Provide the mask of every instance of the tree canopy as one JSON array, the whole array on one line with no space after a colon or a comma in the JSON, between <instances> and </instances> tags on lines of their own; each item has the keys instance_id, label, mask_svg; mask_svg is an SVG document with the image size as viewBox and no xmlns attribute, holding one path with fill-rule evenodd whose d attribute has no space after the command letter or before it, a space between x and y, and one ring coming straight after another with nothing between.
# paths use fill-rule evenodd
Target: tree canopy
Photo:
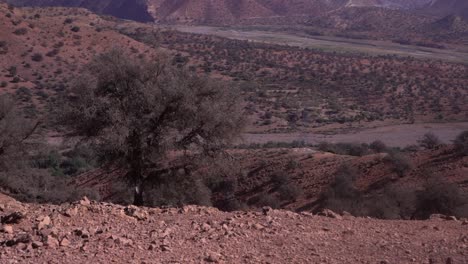
<instances>
[{"instance_id":1,"label":"tree canopy","mask_svg":"<svg viewBox=\"0 0 468 264\"><path fill-rule=\"evenodd\" d=\"M169 151L185 150L192 153L206 154L215 153L234 140L241 132L244 122L241 99L236 91L222 82L214 81L204 77L200 77L183 68L172 67L164 58L151 62L126 56L118 50L113 50L97 57L64 96L55 110L58 117L57 122L69 132L68 136L81 138L92 143L102 160L125 167L128 171L128 178L135 188L135 204L142 204L141 186L151 171L158 168Z\"/></svg>"}]
</instances>

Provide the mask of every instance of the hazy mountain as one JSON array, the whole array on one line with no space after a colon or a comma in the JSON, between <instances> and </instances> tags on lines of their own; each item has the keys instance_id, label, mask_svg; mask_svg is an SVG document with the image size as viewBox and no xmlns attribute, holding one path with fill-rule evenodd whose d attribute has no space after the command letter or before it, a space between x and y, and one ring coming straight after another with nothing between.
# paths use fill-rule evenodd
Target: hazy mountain
<instances>
[{"instance_id":1,"label":"hazy mountain","mask_svg":"<svg viewBox=\"0 0 468 264\"><path fill-rule=\"evenodd\" d=\"M148 8L145 0L7 0L5 1L16 6L36 6L41 7L52 6L75 7L79 7L86 8L96 13L110 15L125 19L128 19L143 22L153 21L152 17L148 12Z\"/></svg>"}]
</instances>

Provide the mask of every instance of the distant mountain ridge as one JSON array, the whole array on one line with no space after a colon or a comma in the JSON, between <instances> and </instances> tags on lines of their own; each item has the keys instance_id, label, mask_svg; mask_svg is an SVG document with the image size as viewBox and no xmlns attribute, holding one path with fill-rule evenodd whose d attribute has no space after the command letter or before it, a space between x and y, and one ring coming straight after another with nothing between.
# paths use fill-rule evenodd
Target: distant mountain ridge
<instances>
[{"instance_id":1,"label":"distant mountain ridge","mask_svg":"<svg viewBox=\"0 0 468 264\"><path fill-rule=\"evenodd\" d=\"M68 7L79 7L88 9L96 13L101 14L111 15L119 18L133 20L141 22L148 22L153 21L153 17L149 14L146 0L3 0L6 2L18 6L45 7L55 6Z\"/></svg>"},{"instance_id":2,"label":"distant mountain ridge","mask_svg":"<svg viewBox=\"0 0 468 264\"><path fill-rule=\"evenodd\" d=\"M3 0L17 6L50 6L83 7L97 13L111 15L121 18L135 20L141 22L185 23L202 24L234 24L242 21L281 17L291 18L303 16L311 18L322 16L334 11L351 7L377 7L390 9L418 11L442 17L453 14L468 17L468 0Z\"/></svg>"}]
</instances>

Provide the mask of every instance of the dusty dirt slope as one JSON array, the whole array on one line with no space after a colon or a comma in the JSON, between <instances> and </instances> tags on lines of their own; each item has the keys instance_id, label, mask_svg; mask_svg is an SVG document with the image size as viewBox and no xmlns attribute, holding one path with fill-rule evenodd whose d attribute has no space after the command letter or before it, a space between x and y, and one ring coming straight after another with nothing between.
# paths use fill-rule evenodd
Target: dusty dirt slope
<instances>
[{"instance_id":1,"label":"dusty dirt slope","mask_svg":"<svg viewBox=\"0 0 468 264\"><path fill-rule=\"evenodd\" d=\"M95 203L85 199L77 203L58 206L19 203L8 197L2 196L0 201L3 226L0 235L0 263L213 263L468 263L468 225L466 220L450 220L439 218L428 221L383 221L330 214L331 217L317 216L308 213L298 214L286 211L266 210L262 212L242 212L224 213L212 208L186 207L179 209L157 209L125 207L104 203Z\"/></svg>"}]
</instances>

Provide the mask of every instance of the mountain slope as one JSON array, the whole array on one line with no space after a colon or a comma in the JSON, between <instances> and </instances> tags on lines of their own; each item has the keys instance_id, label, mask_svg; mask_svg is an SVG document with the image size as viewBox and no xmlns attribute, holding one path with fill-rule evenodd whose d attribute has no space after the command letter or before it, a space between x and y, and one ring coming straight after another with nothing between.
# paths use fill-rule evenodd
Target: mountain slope
<instances>
[{"instance_id":1,"label":"mountain slope","mask_svg":"<svg viewBox=\"0 0 468 264\"><path fill-rule=\"evenodd\" d=\"M448 15L455 14L464 17L464 18L468 18L468 1L464 0L432 0L431 3L430 3L426 6L425 11L433 14L442 15Z\"/></svg>"},{"instance_id":2,"label":"mountain slope","mask_svg":"<svg viewBox=\"0 0 468 264\"><path fill-rule=\"evenodd\" d=\"M348 0L335 0L331 1L319 0L220 0L216 1L204 0L148 0L149 9L153 16L160 21L176 21L200 23L219 22L233 22L237 20L283 16L292 16L303 15L314 16L343 6Z\"/></svg>"},{"instance_id":3,"label":"mountain slope","mask_svg":"<svg viewBox=\"0 0 468 264\"><path fill-rule=\"evenodd\" d=\"M121 18L145 22L153 21L185 23L212 24L222 23L227 24L236 23L243 20L250 20L266 18L283 17L291 18L299 16L318 17L331 11L347 7L380 7L392 9L416 9L429 4L430 0L304 0L188 0L4 0L18 6L49 6L82 7L97 13L112 15ZM434 3L435 9L440 4Z\"/></svg>"},{"instance_id":4,"label":"mountain slope","mask_svg":"<svg viewBox=\"0 0 468 264\"><path fill-rule=\"evenodd\" d=\"M62 90L69 80L81 66L89 62L95 55L112 48L122 48L136 54L145 52L148 57L153 53L153 49L113 30L105 30L104 28L113 26L115 21L105 19L84 9L78 8L19 8L9 9L6 4L0 4L0 83L3 83L0 90L0 95L6 92L18 95L24 94L24 103L34 109L47 99L47 95ZM35 95L39 95L36 102Z\"/></svg>"}]
</instances>

